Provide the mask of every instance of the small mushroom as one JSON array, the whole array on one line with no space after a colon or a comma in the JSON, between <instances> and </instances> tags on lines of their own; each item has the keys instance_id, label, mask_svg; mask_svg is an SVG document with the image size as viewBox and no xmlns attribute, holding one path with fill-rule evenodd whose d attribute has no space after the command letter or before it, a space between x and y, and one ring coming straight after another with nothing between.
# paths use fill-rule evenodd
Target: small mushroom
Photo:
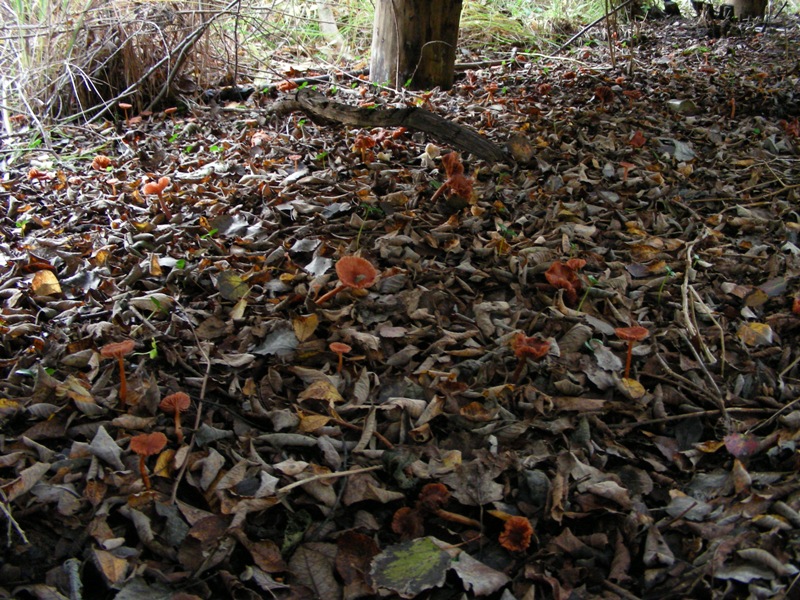
<instances>
[{"instance_id":1,"label":"small mushroom","mask_svg":"<svg viewBox=\"0 0 800 600\"><path fill-rule=\"evenodd\" d=\"M577 295L581 287L581 283L574 268L565 263L558 261L554 261L545 273L545 277L549 284L557 289L564 289L564 295L566 300L569 305L573 305L577 303Z\"/></svg>"},{"instance_id":2,"label":"small mushroom","mask_svg":"<svg viewBox=\"0 0 800 600\"><path fill-rule=\"evenodd\" d=\"M130 439L130 449L139 456L139 465L141 477L146 489L151 490L151 483L146 471L145 459L149 456L159 453L166 445L167 439L163 433L158 432L147 434L142 434L135 436Z\"/></svg>"},{"instance_id":3,"label":"small mushroom","mask_svg":"<svg viewBox=\"0 0 800 600\"><path fill-rule=\"evenodd\" d=\"M184 437L181 426L181 413L187 410L192 402L189 395L183 392L177 392L172 394L165 396L159 404L160 409L166 413L174 415L174 421L177 440L179 444L183 443Z\"/></svg>"},{"instance_id":4,"label":"small mushroom","mask_svg":"<svg viewBox=\"0 0 800 600\"><path fill-rule=\"evenodd\" d=\"M544 340L537 337L527 337L521 332L516 334L512 340L512 348L518 360L518 364L512 377L513 382L518 381L520 375L523 367L527 359L530 358L536 361L540 360L548 354L551 345L548 340Z\"/></svg>"},{"instance_id":5,"label":"small mushroom","mask_svg":"<svg viewBox=\"0 0 800 600\"><path fill-rule=\"evenodd\" d=\"M342 372L343 365L343 355L350 352L353 348L349 345L341 342L333 342L328 345L330 350L338 355L338 361L337 374Z\"/></svg>"},{"instance_id":6,"label":"small mushroom","mask_svg":"<svg viewBox=\"0 0 800 600\"><path fill-rule=\"evenodd\" d=\"M354 151L358 150L361 154L362 160L365 164L369 164L371 162L372 156L370 149L376 146L377 142L372 136L364 134L358 134L354 142L353 147Z\"/></svg>"},{"instance_id":7,"label":"small mushroom","mask_svg":"<svg viewBox=\"0 0 800 600\"><path fill-rule=\"evenodd\" d=\"M164 108L164 112L165 116L169 116L174 126L175 121L174 116L174 114L178 111L177 107L169 107L165 109Z\"/></svg>"},{"instance_id":8,"label":"small mushroom","mask_svg":"<svg viewBox=\"0 0 800 600\"><path fill-rule=\"evenodd\" d=\"M172 214L165 202L163 196L164 189L168 187L170 183L170 178L163 176L156 182L149 182L143 185L142 192L147 195L157 194L158 202L162 211L168 220L172 220Z\"/></svg>"},{"instance_id":9,"label":"small mushroom","mask_svg":"<svg viewBox=\"0 0 800 600\"><path fill-rule=\"evenodd\" d=\"M378 272L370 262L360 257L354 256L344 256L338 260L335 268L339 279L339 285L335 288L322 296L315 302L319 305L327 301L346 288L363 289L370 287L374 282L377 276Z\"/></svg>"},{"instance_id":10,"label":"small mushroom","mask_svg":"<svg viewBox=\"0 0 800 600\"><path fill-rule=\"evenodd\" d=\"M106 171L108 167L112 165L112 159L107 156L103 155L98 155L94 157L91 165L92 169L99 171Z\"/></svg>"},{"instance_id":11,"label":"small mushroom","mask_svg":"<svg viewBox=\"0 0 800 600\"><path fill-rule=\"evenodd\" d=\"M628 346L627 353L624 376L625 380L629 377L632 358L632 353L633 343L636 341L640 341L649 337L649 332L646 328L639 326L632 326L630 327L616 328L614 331L618 338L628 342Z\"/></svg>"},{"instance_id":12,"label":"small mushroom","mask_svg":"<svg viewBox=\"0 0 800 600\"><path fill-rule=\"evenodd\" d=\"M297 172L300 168L300 160L302 160L302 155L298 154L293 154L286 157L293 162L294 166L294 171Z\"/></svg>"},{"instance_id":13,"label":"small mushroom","mask_svg":"<svg viewBox=\"0 0 800 600\"><path fill-rule=\"evenodd\" d=\"M512 552L523 552L529 548L533 534L533 528L528 518L520 516L512 516L505 521L504 529L499 537L499 541L502 547Z\"/></svg>"},{"instance_id":14,"label":"small mushroom","mask_svg":"<svg viewBox=\"0 0 800 600\"><path fill-rule=\"evenodd\" d=\"M632 163L626 161L622 161L618 164L623 168L623 174L622 181L625 182L627 181L629 171L637 166Z\"/></svg>"},{"instance_id":15,"label":"small mushroom","mask_svg":"<svg viewBox=\"0 0 800 600\"><path fill-rule=\"evenodd\" d=\"M120 378L120 382L119 397L121 406L125 408L127 399L127 385L124 367L124 357L132 352L135 348L135 344L134 340L129 339L119 342L115 342L104 345L100 350L101 356L105 358L113 358L117 360L119 368Z\"/></svg>"},{"instance_id":16,"label":"small mushroom","mask_svg":"<svg viewBox=\"0 0 800 600\"><path fill-rule=\"evenodd\" d=\"M132 109L132 105L130 103L120 102L118 104L119 108L123 110L125 117L126 125L130 126L130 121L128 113L128 110Z\"/></svg>"}]
</instances>

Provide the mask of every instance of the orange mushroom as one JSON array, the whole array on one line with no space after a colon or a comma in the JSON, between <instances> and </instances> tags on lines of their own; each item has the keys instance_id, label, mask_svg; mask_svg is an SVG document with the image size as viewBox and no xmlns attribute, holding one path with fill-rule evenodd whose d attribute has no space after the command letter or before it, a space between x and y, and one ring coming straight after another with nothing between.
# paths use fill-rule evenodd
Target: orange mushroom
<instances>
[{"instance_id":1,"label":"orange mushroom","mask_svg":"<svg viewBox=\"0 0 800 600\"><path fill-rule=\"evenodd\" d=\"M134 340L129 339L123 341L106 344L100 350L101 356L105 358L113 358L117 360L119 368L120 378L119 398L121 407L125 407L127 398L127 385L124 367L124 357L132 352L135 348L135 344Z\"/></svg>"},{"instance_id":2,"label":"orange mushroom","mask_svg":"<svg viewBox=\"0 0 800 600\"><path fill-rule=\"evenodd\" d=\"M94 170L101 171L106 171L108 167L112 165L112 160L108 156L102 155L96 155L93 160L91 166Z\"/></svg>"},{"instance_id":3,"label":"orange mushroom","mask_svg":"<svg viewBox=\"0 0 800 600\"><path fill-rule=\"evenodd\" d=\"M329 300L334 296L346 288L361 289L365 289L371 286L374 282L377 276L378 272L370 262L360 257L354 256L343 256L337 263L335 269L339 279L339 285L335 288L317 299L316 303L321 304Z\"/></svg>"},{"instance_id":4,"label":"orange mushroom","mask_svg":"<svg viewBox=\"0 0 800 600\"><path fill-rule=\"evenodd\" d=\"M333 342L328 345L330 350L338 355L338 362L337 373L341 373L343 366L343 355L350 352L353 348L347 344L340 342Z\"/></svg>"},{"instance_id":5,"label":"orange mushroom","mask_svg":"<svg viewBox=\"0 0 800 600\"><path fill-rule=\"evenodd\" d=\"M640 341L649 337L649 332L646 328L639 326L632 326L630 327L616 328L614 331L618 338L628 342L628 346L624 376L626 379L629 377L632 358L632 349L634 341Z\"/></svg>"},{"instance_id":6,"label":"orange mushroom","mask_svg":"<svg viewBox=\"0 0 800 600\"><path fill-rule=\"evenodd\" d=\"M359 150L362 156L362 160L365 164L369 164L372 160L373 156L370 149L376 146L377 142L372 136L365 134L358 134L354 142L353 147L353 151Z\"/></svg>"},{"instance_id":7,"label":"orange mushroom","mask_svg":"<svg viewBox=\"0 0 800 600\"><path fill-rule=\"evenodd\" d=\"M512 381L516 382L519 378L523 367L527 359L530 358L537 361L546 356L550 349L551 344L548 340L544 340L537 337L527 337L521 332L516 334L512 340L512 348L518 360L518 364L512 377Z\"/></svg>"},{"instance_id":8,"label":"orange mushroom","mask_svg":"<svg viewBox=\"0 0 800 600\"><path fill-rule=\"evenodd\" d=\"M457 152L452 152L442 156L442 161L447 177L445 181L436 191L431 198L431 202L435 202L447 189L448 194L453 194L467 200L471 199L473 187L473 180L464 175L464 167Z\"/></svg>"},{"instance_id":9,"label":"orange mushroom","mask_svg":"<svg viewBox=\"0 0 800 600\"><path fill-rule=\"evenodd\" d=\"M189 395L183 392L177 392L172 394L165 396L159 404L160 409L166 413L174 415L174 421L177 440L179 444L183 443L184 437L181 426L181 421L180 417L181 413L189 408L191 401Z\"/></svg>"},{"instance_id":10,"label":"orange mushroom","mask_svg":"<svg viewBox=\"0 0 800 600\"><path fill-rule=\"evenodd\" d=\"M135 436L130 439L130 449L139 456L139 464L140 472L145 488L149 491L151 488L151 483L146 471L145 458L158 453L166 446L167 440L166 436L160 432L155 432L148 434L142 434Z\"/></svg>"},{"instance_id":11,"label":"orange mushroom","mask_svg":"<svg viewBox=\"0 0 800 600\"><path fill-rule=\"evenodd\" d=\"M530 522L527 518L520 516L512 516L505 521L504 529L499 538L500 544L506 549L512 552L522 552L528 549L532 540L533 532L533 528Z\"/></svg>"},{"instance_id":12,"label":"orange mushroom","mask_svg":"<svg viewBox=\"0 0 800 600\"><path fill-rule=\"evenodd\" d=\"M126 125L130 125L130 121L129 117L128 112L132 107L133 106L129 103L121 102L118 103L119 108L123 110L125 117L125 119Z\"/></svg>"},{"instance_id":13,"label":"orange mushroom","mask_svg":"<svg viewBox=\"0 0 800 600\"><path fill-rule=\"evenodd\" d=\"M166 116L168 116L171 120L174 125L174 121L175 123L174 114L178 111L177 107L169 107L164 110L165 117Z\"/></svg>"},{"instance_id":14,"label":"orange mushroom","mask_svg":"<svg viewBox=\"0 0 800 600\"><path fill-rule=\"evenodd\" d=\"M565 298L570 305L574 305L577 301L577 294L581 287L581 283L574 269L568 264L558 261L554 261L545 273L545 277L550 285L558 289L564 289Z\"/></svg>"},{"instance_id":15,"label":"orange mushroom","mask_svg":"<svg viewBox=\"0 0 800 600\"><path fill-rule=\"evenodd\" d=\"M157 194L159 204L162 211L168 220L172 220L172 215L164 200L163 195L164 189L168 187L170 183L170 178L163 176L156 182L149 182L144 184L142 188L142 192L147 195Z\"/></svg>"}]
</instances>

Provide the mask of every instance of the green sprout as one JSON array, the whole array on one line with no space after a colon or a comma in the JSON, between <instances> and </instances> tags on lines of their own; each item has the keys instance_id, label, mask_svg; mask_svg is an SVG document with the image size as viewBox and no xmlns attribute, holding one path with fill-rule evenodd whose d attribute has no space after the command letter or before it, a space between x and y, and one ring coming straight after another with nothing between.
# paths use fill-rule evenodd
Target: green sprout
<instances>
[{"instance_id":1,"label":"green sprout","mask_svg":"<svg viewBox=\"0 0 800 600\"><path fill-rule=\"evenodd\" d=\"M587 298L591 288L599 282L597 278L592 275L587 275L586 279L587 279L589 285L587 285L584 293L576 309L577 311L581 311L582 306Z\"/></svg>"},{"instance_id":2,"label":"green sprout","mask_svg":"<svg viewBox=\"0 0 800 600\"><path fill-rule=\"evenodd\" d=\"M25 234L25 230L27 226L31 223L31 220L27 218L23 218L18 220L15 222L15 227L19 229L20 230L20 234Z\"/></svg>"},{"instance_id":3,"label":"green sprout","mask_svg":"<svg viewBox=\"0 0 800 600\"><path fill-rule=\"evenodd\" d=\"M496 225L497 226L502 235L508 239L512 239L518 235L517 233L501 223Z\"/></svg>"},{"instance_id":4,"label":"green sprout","mask_svg":"<svg viewBox=\"0 0 800 600\"><path fill-rule=\"evenodd\" d=\"M384 211L378 207L365 204L360 205L364 210L364 214L362 220L362 222L359 228L356 240L356 249L359 249L360 239L365 223L368 218L373 215L380 216L384 214Z\"/></svg>"},{"instance_id":5,"label":"green sprout","mask_svg":"<svg viewBox=\"0 0 800 600\"><path fill-rule=\"evenodd\" d=\"M151 347L149 351L143 352L134 353L134 356L147 356L151 359L156 359L158 356L158 351L156 339L154 338L150 340L150 345Z\"/></svg>"},{"instance_id":6,"label":"green sprout","mask_svg":"<svg viewBox=\"0 0 800 600\"><path fill-rule=\"evenodd\" d=\"M663 291L665 287L667 281L672 278L676 277L676 274L671 267L665 265L664 269L666 274L659 287L658 294L657 293L658 304L660 304Z\"/></svg>"}]
</instances>

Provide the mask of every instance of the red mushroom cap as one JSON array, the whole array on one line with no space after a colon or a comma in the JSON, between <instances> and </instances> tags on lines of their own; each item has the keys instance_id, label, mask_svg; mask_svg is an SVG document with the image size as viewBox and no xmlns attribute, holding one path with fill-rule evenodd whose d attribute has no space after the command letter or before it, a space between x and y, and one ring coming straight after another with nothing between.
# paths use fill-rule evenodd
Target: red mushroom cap
<instances>
[{"instance_id":1,"label":"red mushroom cap","mask_svg":"<svg viewBox=\"0 0 800 600\"><path fill-rule=\"evenodd\" d=\"M151 456L160 452L167 445L167 438L162 432L155 432L148 434L142 434L135 436L130 439L130 449L135 453L143 457Z\"/></svg>"},{"instance_id":2,"label":"red mushroom cap","mask_svg":"<svg viewBox=\"0 0 800 600\"><path fill-rule=\"evenodd\" d=\"M431 483L425 485L420 492L418 499L418 507L426 511L432 512L441 508L449 501L451 494L445 485L440 483Z\"/></svg>"},{"instance_id":3,"label":"red mushroom cap","mask_svg":"<svg viewBox=\"0 0 800 600\"><path fill-rule=\"evenodd\" d=\"M160 403L159 406L163 411L170 414L174 414L176 412L182 412L188 409L191 403L189 395L183 392L177 392L172 394L165 396Z\"/></svg>"},{"instance_id":4,"label":"red mushroom cap","mask_svg":"<svg viewBox=\"0 0 800 600\"><path fill-rule=\"evenodd\" d=\"M580 288L580 280L572 267L556 260L548 269L545 273L545 277L550 285L558 289L564 289L566 297L571 304L577 301L577 293Z\"/></svg>"},{"instance_id":5,"label":"red mushroom cap","mask_svg":"<svg viewBox=\"0 0 800 600\"><path fill-rule=\"evenodd\" d=\"M544 340L537 337L528 337L521 333L517 333L512 340L512 348L517 358L529 357L535 360L542 358L549 352L551 344L548 340Z\"/></svg>"},{"instance_id":6,"label":"red mushroom cap","mask_svg":"<svg viewBox=\"0 0 800 600\"><path fill-rule=\"evenodd\" d=\"M359 289L364 289L370 287L374 282L377 276L378 272L370 262L360 257L352 256L345 256L337 261L335 269L341 283L348 287Z\"/></svg>"},{"instance_id":7,"label":"red mushroom cap","mask_svg":"<svg viewBox=\"0 0 800 600\"><path fill-rule=\"evenodd\" d=\"M649 330L640 326L632 326L630 327L616 328L614 331L618 338L625 341L640 341L649 337Z\"/></svg>"},{"instance_id":8,"label":"red mushroom cap","mask_svg":"<svg viewBox=\"0 0 800 600\"><path fill-rule=\"evenodd\" d=\"M115 342L104 345L100 350L100 354L105 358L118 358L131 353L135 347L135 341L131 339Z\"/></svg>"},{"instance_id":9,"label":"red mushroom cap","mask_svg":"<svg viewBox=\"0 0 800 600\"><path fill-rule=\"evenodd\" d=\"M521 552L526 550L530 545L533 533L533 528L528 519L520 516L512 516L505 522L504 531L500 534L499 539L500 544L506 549L513 552Z\"/></svg>"},{"instance_id":10,"label":"red mushroom cap","mask_svg":"<svg viewBox=\"0 0 800 600\"><path fill-rule=\"evenodd\" d=\"M353 348L347 344L340 342L333 342L329 344L329 349L333 352L337 354L344 354L350 352Z\"/></svg>"}]
</instances>

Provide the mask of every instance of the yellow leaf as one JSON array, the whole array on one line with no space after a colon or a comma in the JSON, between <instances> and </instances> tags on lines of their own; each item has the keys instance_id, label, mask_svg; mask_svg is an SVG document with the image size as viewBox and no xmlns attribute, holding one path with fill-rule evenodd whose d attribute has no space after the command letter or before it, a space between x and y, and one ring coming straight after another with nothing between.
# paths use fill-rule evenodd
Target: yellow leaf
<instances>
[{"instance_id":1,"label":"yellow leaf","mask_svg":"<svg viewBox=\"0 0 800 600\"><path fill-rule=\"evenodd\" d=\"M340 395L335 386L325 379L319 379L309 384L311 385L298 395L298 401L301 402L308 400L318 400L326 402L331 406L338 402L343 402L344 398Z\"/></svg>"},{"instance_id":2,"label":"yellow leaf","mask_svg":"<svg viewBox=\"0 0 800 600\"><path fill-rule=\"evenodd\" d=\"M242 298L237 302L231 310L230 316L232 320L237 321L243 319L248 303L246 298Z\"/></svg>"},{"instance_id":3,"label":"yellow leaf","mask_svg":"<svg viewBox=\"0 0 800 600\"><path fill-rule=\"evenodd\" d=\"M237 274L230 270L220 272L217 281L217 286L221 296L226 300L235 302L240 300L246 296L250 290L249 285Z\"/></svg>"},{"instance_id":4,"label":"yellow leaf","mask_svg":"<svg viewBox=\"0 0 800 600\"><path fill-rule=\"evenodd\" d=\"M33 293L40 296L51 296L60 294L62 290L55 274L48 270L42 270L35 273L31 286Z\"/></svg>"},{"instance_id":5,"label":"yellow leaf","mask_svg":"<svg viewBox=\"0 0 800 600\"><path fill-rule=\"evenodd\" d=\"M712 440L700 443L695 445L695 448L702 452L707 453L714 453L725 445L724 441L720 440Z\"/></svg>"},{"instance_id":6,"label":"yellow leaf","mask_svg":"<svg viewBox=\"0 0 800 600\"><path fill-rule=\"evenodd\" d=\"M22 405L18 402L7 398L0 398L0 417L3 417L15 414L22 409Z\"/></svg>"},{"instance_id":7,"label":"yellow leaf","mask_svg":"<svg viewBox=\"0 0 800 600\"><path fill-rule=\"evenodd\" d=\"M138 232L148 233L154 230L155 226L151 223L146 221L144 222L139 222L131 220L129 221Z\"/></svg>"},{"instance_id":8,"label":"yellow leaf","mask_svg":"<svg viewBox=\"0 0 800 600\"><path fill-rule=\"evenodd\" d=\"M646 237L647 233L636 223L632 221L624 223L629 234L642 237Z\"/></svg>"},{"instance_id":9,"label":"yellow leaf","mask_svg":"<svg viewBox=\"0 0 800 600\"><path fill-rule=\"evenodd\" d=\"M96 567L103 576L109 586L116 586L122 583L126 575L128 564L126 560L117 557L110 552L98 549L93 549L93 561Z\"/></svg>"},{"instance_id":10,"label":"yellow leaf","mask_svg":"<svg viewBox=\"0 0 800 600\"><path fill-rule=\"evenodd\" d=\"M620 381L619 390L628 398L634 400L642 398L646 392L645 388L637 380L630 378L622 378Z\"/></svg>"},{"instance_id":11,"label":"yellow leaf","mask_svg":"<svg viewBox=\"0 0 800 600\"><path fill-rule=\"evenodd\" d=\"M772 343L772 331L769 325L765 323L755 323L746 323L740 326L737 332L739 339L746 345L751 346L768 345Z\"/></svg>"},{"instance_id":12,"label":"yellow leaf","mask_svg":"<svg viewBox=\"0 0 800 600\"><path fill-rule=\"evenodd\" d=\"M303 342L310 338L314 333L320 320L316 314L311 314L311 315L295 317L292 321L295 335L300 342Z\"/></svg>"},{"instance_id":13,"label":"yellow leaf","mask_svg":"<svg viewBox=\"0 0 800 600\"><path fill-rule=\"evenodd\" d=\"M157 257L155 254L151 254L150 261L150 265L149 267L151 276L162 276L163 272Z\"/></svg>"},{"instance_id":14,"label":"yellow leaf","mask_svg":"<svg viewBox=\"0 0 800 600\"><path fill-rule=\"evenodd\" d=\"M657 258L661 251L661 250L650 245L646 244L635 244L630 247L631 256L635 261L644 263Z\"/></svg>"},{"instance_id":15,"label":"yellow leaf","mask_svg":"<svg viewBox=\"0 0 800 600\"><path fill-rule=\"evenodd\" d=\"M310 433L317 430L326 425L330 421L330 417L323 415L301 415L301 420L297 430L301 433Z\"/></svg>"},{"instance_id":16,"label":"yellow leaf","mask_svg":"<svg viewBox=\"0 0 800 600\"><path fill-rule=\"evenodd\" d=\"M171 474L172 466L175 455L175 450L171 449L166 449L159 454L153 472L154 475L159 477L170 478Z\"/></svg>"},{"instance_id":17,"label":"yellow leaf","mask_svg":"<svg viewBox=\"0 0 800 600\"><path fill-rule=\"evenodd\" d=\"M110 255L110 251L107 249L101 249L96 252L94 256L96 262L98 266L102 266L106 263L108 258Z\"/></svg>"}]
</instances>

